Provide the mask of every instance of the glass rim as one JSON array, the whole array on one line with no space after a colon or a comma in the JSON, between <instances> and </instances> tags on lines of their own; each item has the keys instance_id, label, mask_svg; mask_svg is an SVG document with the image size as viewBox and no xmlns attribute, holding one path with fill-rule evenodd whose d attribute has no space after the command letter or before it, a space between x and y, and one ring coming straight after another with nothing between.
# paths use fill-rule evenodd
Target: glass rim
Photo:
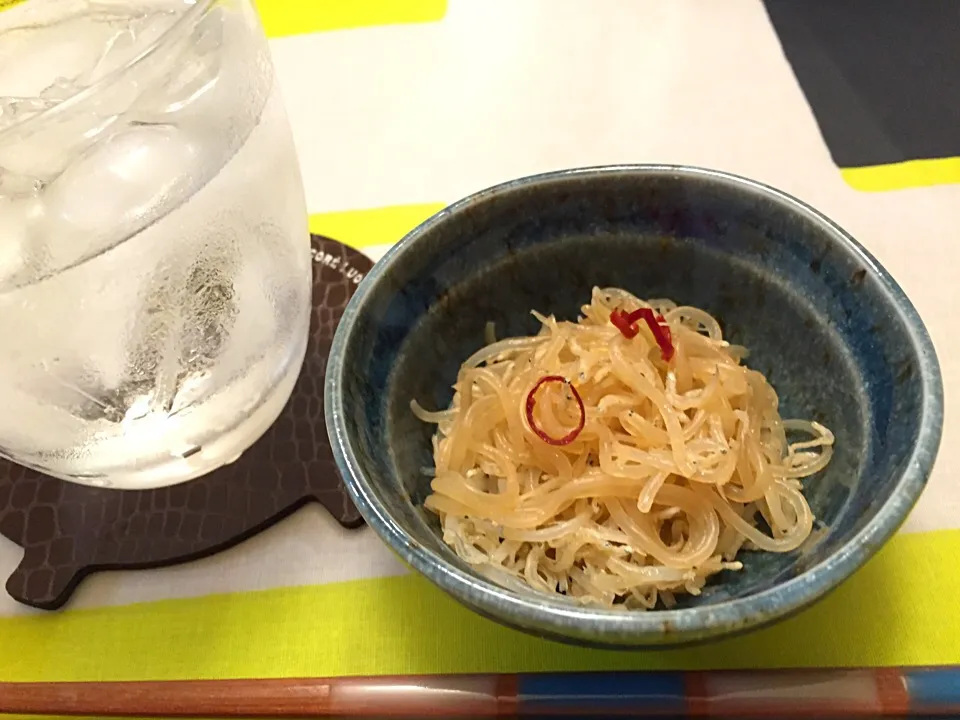
<instances>
[{"instance_id":1,"label":"glass rim","mask_svg":"<svg viewBox=\"0 0 960 720\"><path fill-rule=\"evenodd\" d=\"M218 0L183 0L183 4L191 6L176 18L172 24L142 50L122 65L114 69L98 80L62 101L6 128L0 128L0 142L16 131L29 131L50 119L67 112L102 93L105 89L149 59L169 43L195 27L197 23Z\"/></svg>"}]
</instances>

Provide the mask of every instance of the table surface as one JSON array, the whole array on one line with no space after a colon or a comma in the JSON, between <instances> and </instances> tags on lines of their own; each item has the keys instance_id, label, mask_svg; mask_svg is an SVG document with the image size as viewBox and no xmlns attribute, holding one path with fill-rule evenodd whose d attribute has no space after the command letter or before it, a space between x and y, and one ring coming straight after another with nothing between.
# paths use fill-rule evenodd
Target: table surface
<instances>
[{"instance_id":1,"label":"table surface","mask_svg":"<svg viewBox=\"0 0 960 720\"><path fill-rule=\"evenodd\" d=\"M590 0L330 0L322 3L258 0L300 154L313 229L378 257L407 230L444 205L472 191L517 176L565 167L628 162L688 163L731 171L780 187L826 212L867 246L903 286L928 325L942 363L948 409L960 374L959 345L949 319L958 300L956 227L960 226L960 63L949 54L960 47L960 23L952 0L848 0L823 14L823 0L789 4L781 0ZM699 648L658 652L584 651L538 640L500 627L466 611L400 564L369 529L344 531L320 507L307 507L256 538L209 559L160 570L97 574L84 581L65 611L33 612L0 595L0 680L161 679L556 670L938 664L960 661L960 487L954 482L960 457L960 426L948 410L942 449L929 486L902 530L878 556L827 600L789 621L757 633ZM0 536L0 576L13 572L22 551Z\"/></svg>"}]
</instances>

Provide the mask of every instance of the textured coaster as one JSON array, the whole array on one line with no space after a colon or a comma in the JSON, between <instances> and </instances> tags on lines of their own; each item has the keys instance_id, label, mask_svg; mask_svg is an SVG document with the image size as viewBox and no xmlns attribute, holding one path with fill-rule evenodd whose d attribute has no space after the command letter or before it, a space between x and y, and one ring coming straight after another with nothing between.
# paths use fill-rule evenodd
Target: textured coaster
<instances>
[{"instance_id":1,"label":"textured coaster","mask_svg":"<svg viewBox=\"0 0 960 720\"><path fill-rule=\"evenodd\" d=\"M354 289L372 265L370 259L334 240L314 235L311 240L314 263L314 310L306 359L291 398L274 425L234 463L185 484L145 491L100 489L62 481L0 459L0 533L25 549L25 556L5 586L13 599L41 609L61 608L84 576L96 570L141 569L192 560L223 550L274 524L311 500L320 502L344 527L358 527L363 520L349 499L333 461L326 432L323 411L324 372L334 330Z\"/></svg>"}]
</instances>

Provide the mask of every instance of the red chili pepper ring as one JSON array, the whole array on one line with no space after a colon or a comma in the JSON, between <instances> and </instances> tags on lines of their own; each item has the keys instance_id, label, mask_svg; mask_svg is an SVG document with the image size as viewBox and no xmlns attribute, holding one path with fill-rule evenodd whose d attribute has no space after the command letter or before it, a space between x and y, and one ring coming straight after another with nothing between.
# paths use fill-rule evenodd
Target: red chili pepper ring
<instances>
[{"instance_id":1,"label":"red chili pepper ring","mask_svg":"<svg viewBox=\"0 0 960 720\"><path fill-rule=\"evenodd\" d=\"M641 319L645 321L660 349L664 361L668 361L672 358L674 351L670 329L664 318L649 308L639 308L629 314L618 308L611 312L610 320L628 340L635 337L639 331L635 323Z\"/></svg>"},{"instance_id":2,"label":"red chili pepper ring","mask_svg":"<svg viewBox=\"0 0 960 720\"><path fill-rule=\"evenodd\" d=\"M525 408L527 421L532 431L546 443L557 446L561 446L569 444L577 438L585 426L585 409L582 399L574 386L565 378L561 376L545 376L540 378L527 395ZM552 437L536 424L534 416L534 411L536 404L536 396L541 387L549 383L560 383L565 385L570 389L579 409L579 420L577 426L567 434L559 438Z\"/></svg>"}]
</instances>

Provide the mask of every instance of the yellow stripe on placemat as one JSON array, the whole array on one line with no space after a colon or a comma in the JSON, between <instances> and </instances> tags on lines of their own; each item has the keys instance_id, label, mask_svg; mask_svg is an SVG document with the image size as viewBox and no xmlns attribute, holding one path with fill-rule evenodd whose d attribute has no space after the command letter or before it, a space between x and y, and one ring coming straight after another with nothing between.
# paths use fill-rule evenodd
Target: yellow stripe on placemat
<instances>
[{"instance_id":1,"label":"yellow stripe on placemat","mask_svg":"<svg viewBox=\"0 0 960 720\"><path fill-rule=\"evenodd\" d=\"M422 23L439 21L446 15L447 0L254 0L267 36L274 38L292 35L381 25ZM26 0L0 0L0 11L7 9Z\"/></svg>"},{"instance_id":2,"label":"yellow stripe on placemat","mask_svg":"<svg viewBox=\"0 0 960 720\"><path fill-rule=\"evenodd\" d=\"M0 680L23 681L206 678L527 671L913 665L953 663L960 657L960 566L960 530L897 536L869 565L824 601L800 615L765 630L711 645L667 651L621 652L588 650L542 641L499 626L464 609L416 575L157 602L129 606L0 619Z\"/></svg>"},{"instance_id":3,"label":"yellow stripe on placemat","mask_svg":"<svg viewBox=\"0 0 960 720\"><path fill-rule=\"evenodd\" d=\"M960 157L938 159L916 160L890 164L852 168L841 168L841 173L845 181L857 191L876 192L935 185L960 183Z\"/></svg>"},{"instance_id":4,"label":"yellow stripe on placemat","mask_svg":"<svg viewBox=\"0 0 960 720\"><path fill-rule=\"evenodd\" d=\"M268 37L274 38L292 35L382 25L434 22L442 19L447 11L447 0L254 0Z\"/></svg>"},{"instance_id":5,"label":"yellow stripe on placemat","mask_svg":"<svg viewBox=\"0 0 960 720\"><path fill-rule=\"evenodd\" d=\"M327 236L357 249L378 245L386 245L396 243L408 232L446 206L440 203L383 207L359 210L315 214L310 217L310 228L311 232Z\"/></svg>"}]
</instances>

